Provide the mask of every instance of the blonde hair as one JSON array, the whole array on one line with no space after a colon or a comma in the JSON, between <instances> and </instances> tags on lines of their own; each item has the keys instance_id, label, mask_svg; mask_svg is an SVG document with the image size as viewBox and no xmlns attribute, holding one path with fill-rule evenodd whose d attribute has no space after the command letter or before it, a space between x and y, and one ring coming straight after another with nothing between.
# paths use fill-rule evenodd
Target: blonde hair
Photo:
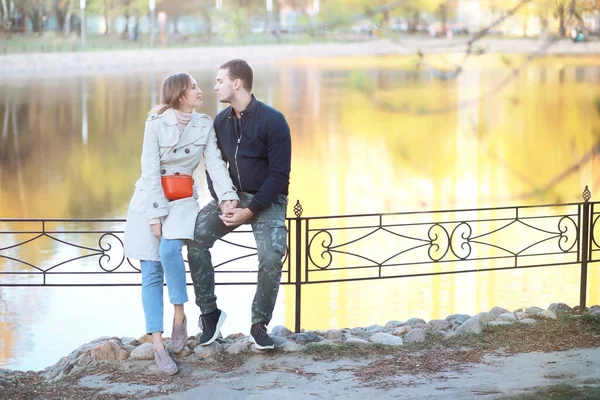
<instances>
[{"instance_id":1,"label":"blonde hair","mask_svg":"<svg viewBox=\"0 0 600 400\"><path fill-rule=\"evenodd\" d=\"M150 110L149 115L156 114L160 115L169 108L179 109L180 102L184 95L186 90L191 86L191 77L188 73L183 72L172 74L166 77L162 85L160 104L156 105Z\"/></svg>"}]
</instances>

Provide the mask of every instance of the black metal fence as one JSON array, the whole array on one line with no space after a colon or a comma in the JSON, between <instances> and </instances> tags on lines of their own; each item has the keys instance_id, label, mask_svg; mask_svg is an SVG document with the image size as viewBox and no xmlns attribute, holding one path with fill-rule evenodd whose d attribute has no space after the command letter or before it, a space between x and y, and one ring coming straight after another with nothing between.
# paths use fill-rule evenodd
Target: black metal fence
<instances>
[{"instance_id":1,"label":"black metal fence","mask_svg":"<svg viewBox=\"0 0 600 400\"><path fill-rule=\"evenodd\" d=\"M599 203L589 201L591 194L586 186L581 203L416 212L310 217L302 217L302 207L298 201L294 207L294 217L287 218L288 249L284 262L282 285L295 285L295 330L300 332L302 286L313 284L455 274L540 267L573 266L580 268L580 307L585 309L587 289L588 263L600 261L600 238L595 232L600 214ZM137 262L124 258L122 237L125 220L121 219L0 219L0 286L139 286L141 281ZM218 285L255 285L257 268L255 244L249 227L241 227L215 244L213 255Z\"/></svg>"}]
</instances>

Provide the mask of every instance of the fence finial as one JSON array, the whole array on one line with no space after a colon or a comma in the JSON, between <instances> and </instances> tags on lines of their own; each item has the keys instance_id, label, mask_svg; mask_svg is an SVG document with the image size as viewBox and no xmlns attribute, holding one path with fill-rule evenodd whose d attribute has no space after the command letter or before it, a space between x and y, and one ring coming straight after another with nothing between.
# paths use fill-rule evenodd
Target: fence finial
<instances>
[{"instance_id":1,"label":"fence finial","mask_svg":"<svg viewBox=\"0 0 600 400\"><path fill-rule=\"evenodd\" d=\"M582 194L582 196L585 202L587 202L589 201L591 197L591 193L587 185L586 185L584 190Z\"/></svg>"},{"instance_id":2,"label":"fence finial","mask_svg":"<svg viewBox=\"0 0 600 400\"><path fill-rule=\"evenodd\" d=\"M294 207L294 212L297 218L299 218L302 216L303 210L303 209L299 201L298 199Z\"/></svg>"}]
</instances>

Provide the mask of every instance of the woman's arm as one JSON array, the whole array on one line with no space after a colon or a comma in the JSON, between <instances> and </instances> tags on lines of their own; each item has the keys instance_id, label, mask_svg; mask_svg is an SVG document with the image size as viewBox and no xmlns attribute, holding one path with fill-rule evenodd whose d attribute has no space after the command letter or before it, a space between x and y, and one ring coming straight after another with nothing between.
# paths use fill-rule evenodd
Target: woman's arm
<instances>
[{"instance_id":1,"label":"woman's arm","mask_svg":"<svg viewBox=\"0 0 600 400\"><path fill-rule=\"evenodd\" d=\"M235 200L240 201L228 171L226 164L222 158L221 153L218 147L214 127L211 126L208 136L206 145L204 149L204 154L205 165L213 185L214 192L218 198L218 202L220 203L227 200Z\"/></svg>"},{"instance_id":2,"label":"woman's arm","mask_svg":"<svg viewBox=\"0 0 600 400\"><path fill-rule=\"evenodd\" d=\"M145 194L145 211L151 223L156 222L155 219L168 214L168 201L165 196L161 185L160 164L160 150L158 138L153 127L154 123L151 119L146 122L145 128L141 160L142 178Z\"/></svg>"}]
</instances>

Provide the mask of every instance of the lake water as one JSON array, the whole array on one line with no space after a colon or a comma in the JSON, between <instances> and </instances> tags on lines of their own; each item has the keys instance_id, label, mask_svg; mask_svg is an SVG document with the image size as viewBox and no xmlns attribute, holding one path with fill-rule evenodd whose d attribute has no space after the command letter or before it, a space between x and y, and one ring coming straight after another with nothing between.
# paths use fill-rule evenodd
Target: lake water
<instances>
[{"instance_id":1,"label":"lake water","mask_svg":"<svg viewBox=\"0 0 600 400\"><path fill-rule=\"evenodd\" d=\"M534 61L519 75L506 83L512 68L524 60L521 56L489 55L472 59L456 80L438 80L430 72L415 70L411 57L363 57L290 60L255 68L255 95L281 111L287 118L294 136L289 215L296 200L301 200L305 216L376 213L577 202L586 184L594 194L600 192L600 159L596 153L600 139L600 58L551 56ZM151 106L158 101L164 72L86 77L36 78L0 80L0 218L123 218L140 169L139 164L144 121ZM390 319L441 318L454 312L475 313L500 305L510 309L561 301L575 306L579 297L579 268L570 265L549 270L535 269L360 282L313 285L303 290L303 328L324 329L387 323ZM0 368L41 370L80 345L102 335L142 336L144 325L139 287L61 288L0 287ZM230 314L222 333L249 332L252 286L218 287L219 306ZM19 253L32 262L53 264L76 255L72 249L41 243ZM213 116L221 109L213 93L214 69L201 68L189 71L205 91L202 111ZM293 329L294 301L293 288L281 289L271 327L281 323ZM588 304L598 304L599 272L590 268ZM190 334L195 333L198 311L192 301L187 306ZM449 55L430 60L445 69L459 58ZM165 333L169 335L173 310L165 308ZM200 191L200 204L206 203L210 197L206 189ZM0 234L0 249L12 241ZM9 268L8 261L0 259L0 268ZM202 172L196 178L203 189Z\"/></svg>"}]
</instances>

